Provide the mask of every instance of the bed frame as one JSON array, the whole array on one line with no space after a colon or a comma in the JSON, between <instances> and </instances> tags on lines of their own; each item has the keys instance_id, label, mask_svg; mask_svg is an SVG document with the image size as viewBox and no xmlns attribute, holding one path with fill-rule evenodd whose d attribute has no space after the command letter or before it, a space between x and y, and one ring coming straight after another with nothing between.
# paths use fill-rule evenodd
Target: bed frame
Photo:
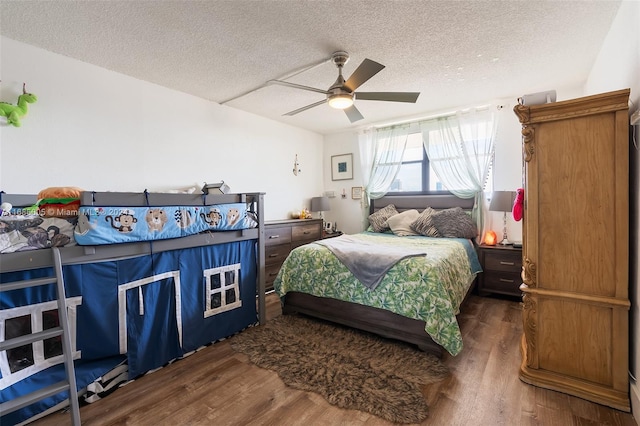
<instances>
[{"instance_id":1,"label":"bed frame","mask_svg":"<svg viewBox=\"0 0 640 426\"><path fill-rule=\"evenodd\" d=\"M157 206L196 206L237 203L246 203L256 215L258 226L250 229L208 232L172 239L130 243L123 243L110 245L61 247L59 251L62 266L86 264L108 261L119 261L169 251L201 247L248 240L257 240L256 264L256 285L257 321L261 324L266 323L265 284L264 266L265 262L264 235L264 193L222 194L190 194L150 193L146 192L141 193L95 192L82 192L81 197L81 206L113 206L134 207ZM0 254L0 273L8 273L26 271L43 268L55 267L51 248L18 252ZM25 207L34 205L37 200L35 195L20 195L0 193L0 201L10 203L15 207ZM36 413L39 408L35 408L30 413ZM31 410L28 406L25 410Z\"/></svg>"},{"instance_id":2,"label":"bed frame","mask_svg":"<svg viewBox=\"0 0 640 426\"><path fill-rule=\"evenodd\" d=\"M290 292L285 295L282 308L284 314L299 313L344 325L394 339L417 345L423 351L442 357L444 350L441 346L434 342L424 329L424 322L406 317L381 309L343 301L315 296L299 292ZM411 209L423 210L427 206L437 209L460 207L466 210L473 208L474 199L461 199L451 195L419 195L415 196L405 195L397 196L393 195L373 200L369 210L372 213L393 203L399 212ZM473 290L475 283L475 278L466 295L465 300Z\"/></svg>"},{"instance_id":3,"label":"bed frame","mask_svg":"<svg viewBox=\"0 0 640 426\"><path fill-rule=\"evenodd\" d=\"M258 240L258 274L257 291L259 320L261 325L266 322L264 260L264 193L224 194L197 194L106 192L82 192L81 197L81 206L112 206L116 205L129 207L144 206L168 206L172 205L187 206L196 206L232 203L249 203L257 214L258 227L250 229L204 233L174 239L109 245L91 246L73 246L59 248L63 265L72 265L111 260L119 260L166 251L246 240ZM0 273L28 270L53 266L51 248L31 251L0 254ZM2 202L9 202L15 207L24 207L34 205L37 200L37 195L11 194L2 193Z\"/></svg>"}]
</instances>

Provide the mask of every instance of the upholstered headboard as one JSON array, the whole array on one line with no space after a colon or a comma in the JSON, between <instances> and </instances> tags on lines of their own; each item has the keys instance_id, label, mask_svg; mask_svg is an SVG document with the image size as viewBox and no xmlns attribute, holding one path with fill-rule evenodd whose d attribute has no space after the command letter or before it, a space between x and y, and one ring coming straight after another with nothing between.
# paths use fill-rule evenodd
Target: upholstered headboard
<instances>
[{"instance_id":1,"label":"upholstered headboard","mask_svg":"<svg viewBox=\"0 0 640 426\"><path fill-rule=\"evenodd\" d=\"M455 207L460 207L465 210L472 210L474 203L474 198L462 199L450 194L440 194L436 195L388 195L379 199L371 200L370 210L370 214L392 203L399 212L412 209L422 210L427 207L430 207L437 210L445 209Z\"/></svg>"}]
</instances>

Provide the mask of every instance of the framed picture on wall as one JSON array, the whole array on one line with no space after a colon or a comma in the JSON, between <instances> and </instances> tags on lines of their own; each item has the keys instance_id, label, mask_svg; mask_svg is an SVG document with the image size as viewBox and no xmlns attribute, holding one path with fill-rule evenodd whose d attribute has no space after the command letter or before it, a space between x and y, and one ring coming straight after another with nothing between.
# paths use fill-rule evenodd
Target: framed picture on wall
<instances>
[{"instance_id":1,"label":"framed picture on wall","mask_svg":"<svg viewBox=\"0 0 640 426\"><path fill-rule=\"evenodd\" d=\"M342 180L348 180L353 179L353 154L349 153L349 154L336 155L331 157L331 163L332 171L331 175L333 181Z\"/></svg>"},{"instance_id":2,"label":"framed picture on wall","mask_svg":"<svg viewBox=\"0 0 640 426\"><path fill-rule=\"evenodd\" d=\"M362 194L363 188L361 187L352 187L352 199L360 199L362 198Z\"/></svg>"}]
</instances>

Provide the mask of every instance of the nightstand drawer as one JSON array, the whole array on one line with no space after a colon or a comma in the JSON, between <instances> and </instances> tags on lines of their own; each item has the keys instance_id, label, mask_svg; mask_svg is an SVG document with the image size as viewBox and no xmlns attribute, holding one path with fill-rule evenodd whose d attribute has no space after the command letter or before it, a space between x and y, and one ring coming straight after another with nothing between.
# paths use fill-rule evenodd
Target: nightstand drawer
<instances>
[{"instance_id":1,"label":"nightstand drawer","mask_svg":"<svg viewBox=\"0 0 640 426\"><path fill-rule=\"evenodd\" d=\"M291 242L291 227L265 227L265 244L266 246L282 244L287 244Z\"/></svg>"},{"instance_id":2,"label":"nightstand drawer","mask_svg":"<svg viewBox=\"0 0 640 426\"><path fill-rule=\"evenodd\" d=\"M479 258L483 271L479 276L478 283L478 293L483 296L491 293L495 293L517 297L521 297L521 293L519 289L522 281L520 276L522 264L522 249L509 246L491 246L481 245L479 248Z\"/></svg>"},{"instance_id":3,"label":"nightstand drawer","mask_svg":"<svg viewBox=\"0 0 640 426\"><path fill-rule=\"evenodd\" d=\"M316 224L302 225L296 225L291 228L291 239L293 242L306 241L311 241L321 239L321 224L317 223Z\"/></svg>"},{"instance_id":4,"label":"nightstand drawer","mask_svg":"<svg viewBox=\"0 0 640 426\"><path fill-rule=\"evenodd\" d=\"M496 271L515 272L519 273L522 264L521 253L519 252L494 250L496 251L487 251L484 256L484 267L485 271Z\"/></svg>"},{"instance_id":5,"label":"nightstand drawer","mask_svg":"<svg viewBox=\"0 0 640 426\"><path fill-rule=\"evenodd\" d=\"M488 271L484 273L483 280L483 284L484 290L493 292L513 295L520 292L519 288L522 281L519 273L512 272Z\"/></svg>"},{"instance_id":6,"label":"nightstand drawer","mask_svg":"<svg viewBox=\"0 0 640 426\"><path fill-rule=\"evenodd\" d=\"M278 245L270 245L265 247L265 265L281 265L288 255L290 251L290 244L280 244Z\"/></svg>"}]
</instances>

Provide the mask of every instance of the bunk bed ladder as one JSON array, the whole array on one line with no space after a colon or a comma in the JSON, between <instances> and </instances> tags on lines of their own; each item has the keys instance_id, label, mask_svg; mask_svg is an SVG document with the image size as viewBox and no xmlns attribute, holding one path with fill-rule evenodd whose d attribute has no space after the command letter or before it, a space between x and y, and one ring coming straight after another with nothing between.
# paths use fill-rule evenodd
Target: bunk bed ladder
<instances>
[{"instance_id":1,"label":"bunk bed ladder","mask_svg":"<svg viewBox=\"0 0 640 426\"><path fill-rule=\"evenodd\" d=\"M66 380L54 384L0 404L0 413L7 414L64 391L69 391L69 400L71 408L72 424L77 425L81 424L73 358L73 353L70 336L61 257L58 247L52 248L55 276L53 277L33 279L0 284L0 291L6 291L26 288L55 283L57 284L57 297L59 326L35 333L0 342L0 352L54 337L62 336L62 349L66 375Z\"/></svg>"}]
</instances>

